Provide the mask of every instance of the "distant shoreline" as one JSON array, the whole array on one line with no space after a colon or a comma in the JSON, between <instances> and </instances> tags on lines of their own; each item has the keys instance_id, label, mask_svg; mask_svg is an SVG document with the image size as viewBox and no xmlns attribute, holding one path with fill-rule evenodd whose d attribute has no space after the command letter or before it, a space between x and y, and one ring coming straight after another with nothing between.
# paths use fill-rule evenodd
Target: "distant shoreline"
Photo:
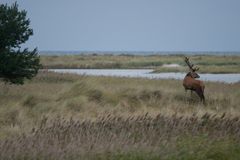
<instances>
[{"instance_id":1,"label":"distant shoreline","mask_svg":"<svg viewBox=\"0 0 240 160\"><path fill-rule=\"evenodd\" d=\"M240 51L201 51L56 51L46 51L42 50L44 51L39 51L39 54L42 55L57 55L61 56L62 55L96 55L94 54L101 55L140 55L144 56L153 55L217 55L215 56L221 55L219 56L228 55L240 55Z\"/></svg>"},{"instance_id":2,"label":"distant shoreline","mask_svg":"<svg viewBox=\"0 0 240 160\"><path fill-rule=\"evenodd\" d=\"M169 72L187 72L188 68L184 61L184 55L131 55L129 54L113 55L102 54L104 55L94 54L88 54L83 55L67 55L63 56L55 55L44 55L40 56L41 58L41 63L44 69L153 69L154 73ZM200 67L199 73L240 73L240 54L238 55L188 55L194 64Z\"/></svg>"}]
</instances>

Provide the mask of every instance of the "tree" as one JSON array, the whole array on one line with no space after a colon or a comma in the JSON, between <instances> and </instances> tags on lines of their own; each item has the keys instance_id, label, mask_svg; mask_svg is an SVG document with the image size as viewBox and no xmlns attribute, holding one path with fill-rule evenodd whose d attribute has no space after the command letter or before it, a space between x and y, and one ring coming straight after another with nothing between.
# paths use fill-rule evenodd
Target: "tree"
<instances>
[{"instance_id":1,"label":"tree","mask_svg":"<svg viewBox=\"0 0 240 160\"><path fill-rule=\"evenodd\" d=\"M26 17L27 13L25 10L19 10L16 2L10 6L6 4L0 4L0 79L5 82L17 84L23 84L25 79L30 79L34 77L38 72L39 68L41 67L40 62L40 58L37 52L36 47L33 51L29 51L27 48L22 50L21 48L21 44L25 43L33 33L33 30L29 26L31 21Z\"/></svg>"}]
</instances>

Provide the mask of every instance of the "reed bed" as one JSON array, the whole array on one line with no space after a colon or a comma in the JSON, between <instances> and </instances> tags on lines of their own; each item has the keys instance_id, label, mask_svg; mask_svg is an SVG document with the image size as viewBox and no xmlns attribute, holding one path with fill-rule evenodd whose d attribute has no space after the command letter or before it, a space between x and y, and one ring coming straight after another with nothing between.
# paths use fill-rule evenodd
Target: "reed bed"
<instances>
[{"instance_id":1,"label":"reed bed","mask_svg":"<svg viewBox=\"0 0 240 160\"><path fill-rule=\"evenodd\" d=\"M0 141L0 158L6 160L25 159L23 160L34 159L50 159L54 160L69 159L119 159L123 158L130 159L148 158L153 159L182 159L186 158L201 159L209 159L217 154L223 155L227 155L230 160L240 156L239 142L240 138L240 120L238 117L230 118L224 114L220 117L206 113L200 117L193 115L186 117L174 115L170 116L166 116L159 114L153 117L147 114L140 116L123 117L110 115L99 117L94 121L86 120L81 121L72 119L68 120L63 118L51 119L49 120L45 117L31 132L16 136ZM222 150L217 150L219 146L222 142L226 143ZM231 142L233 150L229 150L227 143ZM191 146L186 146L186 143L189 143L190 138ZM199 143L196 147L194 143Z\"/></svg>"}]
</instances>

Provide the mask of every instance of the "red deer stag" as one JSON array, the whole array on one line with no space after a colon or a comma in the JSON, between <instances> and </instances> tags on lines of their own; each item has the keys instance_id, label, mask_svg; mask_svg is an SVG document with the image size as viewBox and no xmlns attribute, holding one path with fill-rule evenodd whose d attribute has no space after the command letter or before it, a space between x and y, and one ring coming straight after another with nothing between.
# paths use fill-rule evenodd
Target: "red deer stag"
<instances>
[{"instance_id":1,"label":"red deer stag","mask_svg":"<svg viewBox=\"0 0 240 160\"><path fill-rule=\"evenodd\" d=\"M191 71L187 73L183 81L183 85L186 91L188 90L195 91L200 98L200 100L204 103L205 103L204 90L205 87L202 81L198 80L195 79L201 77L195 72L199 70L199 68L197 67L193 67L194 65L189 62L189 58L187 57L185 57L185 61L188 66L190 70Z\"/></svg>"}]
</instances>

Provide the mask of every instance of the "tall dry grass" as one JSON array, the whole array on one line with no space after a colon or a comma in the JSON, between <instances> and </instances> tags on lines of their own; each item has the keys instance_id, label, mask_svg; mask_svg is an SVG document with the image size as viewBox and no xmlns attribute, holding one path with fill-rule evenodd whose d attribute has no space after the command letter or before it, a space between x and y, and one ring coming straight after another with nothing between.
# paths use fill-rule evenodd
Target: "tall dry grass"
<instances>
[{"instance_id":1,"label":"tall dry grass","mask_svg":"<svg viewBox=\"0 0 240 160\"><path fill-rule=\"evenodd\" d=\"M45 159L90 159L179 159L179 157L197 159L205 159L215 157L219 154L232 159L239 157L239 143L240 83L230 84L206 82L206 106L202 105L195 94L185 93L180 80L153 80L137 78L91 77L47 72L42 72L36 77L22 86L0 84L0 159Z\"/></svg>"},{"instance_id":2,"label":"tall dry grass","mask_svg":"<svg viewBox=\"0 0 240 160\"><path fill-rule=\"evenodd\" d=\"M45 72L41 72L33 81L27 82L24 86L5 85L0 83L0 123L1 127L0 136L8 135L8 132L5 133L3 128L10 125L17 126L29 126L38 121L44 115L49 115L53 117L60 115L67 117L75 116L81 118L93 119L98 116L108 114L121 115L136 115L148 112L153 115L160 112L169 115L176 114L187 115L195 113L201 116L206 113L221 114L225 113L231 116L239 116L240 92L240 83L232 84L216 83L206 82L206 106L201 104L198 97L194 94L191 96L190 91L186 94L182 86L182 82L178 80L155 80L132 78L95 77L80 76L67 74L62 74Z\"/></svg>"},{"instance_id":3,"label":"tall dry grass","mask_svg":"<svg viewBox=\"0 0 240 160\"><path fill-rule=\"evenodd\" d=\"M159 114L155 117L151 117L146 114L142 116L133 116L125 118L110 115L98 118L94 121L77 121L72 119L68 120L61 118L48 121L45 117L39 125L32 129L31 133L24 134L0 141L0 157L5 160L24 159L50 159L54 160L69 159L150 159L209 159L221 157L219 159L232 159L239 158L240 154L239 144L240 132L240 123L239 118L226 118L223 114L220 118L215 115L206 114L199 118L194 115L187 117L178 116L174 115L170 117ZM232 150L228 150L230 146Z\"/></svg>"}]
</instances>

